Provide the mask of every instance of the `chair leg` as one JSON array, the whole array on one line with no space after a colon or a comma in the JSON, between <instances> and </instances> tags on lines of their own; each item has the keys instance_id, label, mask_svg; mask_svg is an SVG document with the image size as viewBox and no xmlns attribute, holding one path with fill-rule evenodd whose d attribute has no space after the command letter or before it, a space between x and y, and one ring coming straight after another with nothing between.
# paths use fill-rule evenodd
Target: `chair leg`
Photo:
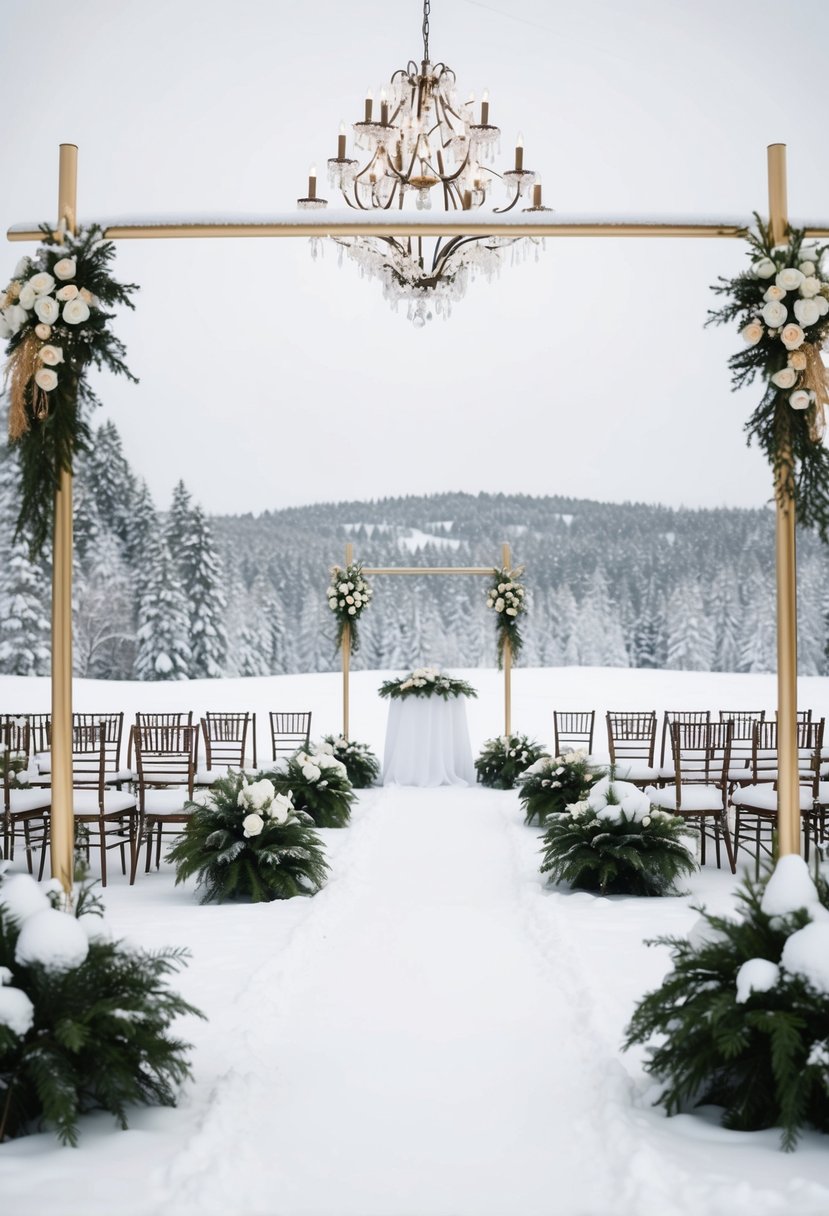
<instances>
[{"instance_id":1,"label":"chair leg","mask_svg":"<svg viewBox=\"0 0 829 1216\"><path fill-rule=\"evenodd\" d=\"M147 838L145 872L149 873L151 864L152 852L152 841L154 826L154 824L148 819L146 824Z\"/></svg>"},{"instance_id":2,"label":"chair leg","mask_svg":"<svg viewBox=\"0 0 829 1216\"><path fill-rule=\"evenodd\" d=\"M102 818L99 822L99 844L101 856L101 884L104 889L107 884L107 866L106 855L107 851L106 844L106 823Z\"/></svg>"},{"instance_id":3,"label":"chair leg","mask_svg":"<svg viewBox=\"0 0 829 1216\"><path fill-rule=\"evenodd\" d=\"M736 873L736 862L735 851L733 847L730 832L727 821L727 813L723 810L723 815L722 830L726 851L732 875ZM719 855L718 857L718 867L719 865Z\"/></svg>"},{"instance_id":4,"label":"chair leg","mask_svg":"<svg viewBox=\"0 0 829 1216\"><path fill-rule=\"evenodd\" d=\"M715 815L714 820L714 834L715 852L717 868L721 868L720 828L719 819Z\"/></svg>"}]
</instances>

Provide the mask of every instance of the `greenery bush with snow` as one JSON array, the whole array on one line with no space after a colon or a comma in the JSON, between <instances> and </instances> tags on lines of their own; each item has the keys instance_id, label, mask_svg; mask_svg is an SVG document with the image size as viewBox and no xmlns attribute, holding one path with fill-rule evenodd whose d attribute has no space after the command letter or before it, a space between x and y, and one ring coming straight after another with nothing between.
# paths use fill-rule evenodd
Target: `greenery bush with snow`
<instances>
[{"instance_id":1,"label":"greenery bush with snow","mask_svg":"<svg viewBox=\"0 0 829 1216\"><path fill-rule=\"evenodd\" d=\"M350 820L350 807L354 800L353 790L344 765L332 755L321 753L310 754L300 751L277 768L265 774L279 792L292 797L294 807L307 813L319 828L343 828Z\"/></svg>"},{"instance_id":2,"label":"greenery bush with snow","mask_svg":"<svg viewBox=\"0 0 829 1216\"><path fill-rule=\"evenodd\" d=\"M315 893L323 885L328 869L321 840L315 835L312 817L294 805L289 791L278 792L274 776L249 781L244 774L233 772L194 798L190 820L167 854L176 867L176 884L196 874L203 902L243 899L259 902Z\"/></svg>"},{"instance_id":3,"label":"greenery bush with snow","mask_svg":"<svg viewBox=\"0 0 829 1216\"><path fill-rule=\"evenodd\" d=\"M678 877L695 871L696 863L687 844L687 826L682 819L652 807L647 796L630 783L603 776L593 787L586 799L570 805L563 814L554 815L546 822L541 873L549 873L551 880L565 881L574 887L609 894L660 896L673 893Z\"/></svg>"},{"instance_id":4,"label":"greenery bush with snow","mask_svg":"<svg viewBox=\"0 0 829 1216\"><path fill-rule=\"evenodd\" d=\"M781 1127L783 1149L791 1150L807 1126L829 1133L829 884L824 873L814 883L802 858L786 855L766 882L754 883L749 877L739 892L740 912L734 920L704 912L687 938L664 937L652 943L671 947L673 967L659 988L643 997L627 1030L626 1047L646 1043L650 1054L644 1068L664 1086L658 1099L671 1115L703 1103L721 1106L723 1126L744 1131Z\"/></svg>"},{"instance_id":5,"label":"greenery bush with snow","mask_svg":"<svg viewBox=\"0 0 829 1216\"><path fill-rule=\"evenodd\" d=\"M181 1014L201 1014L167 987L166 976L180 968L188 952L170 949L148 953L110 940L99 902L83 884L78 891L74 914L58 910L62 896L58 883L40 887L29 875L17 874L0 880L0 1141L22 1135L44 1125L54 1128L61 1143L75 1145L78 1138L78 1117L97 1108L112 1112L121 1128L126 1128L128 1109L135 1104L175 1106L178 1087L189 1075L187 1044L169 1035L170 1024Z\"/></svg>"},{"instance_id":6,"label":"greenery bush with snow","mask_svg":"<svg viewBox=\"0 0 829 1216\"><path fill-rule=\"evenodd\" d=\"M593 783L603 775L605 770L590 766L586 750L570 750L557 757L543 756L530 765L520 776L519 798L525 809L525 823L529 825L536 821L542 826L550 815L564 813L570 805L580 802L587 796Z\"/></svg>"},{"instance_id":7,"label":"greenery bush with snow","mask_svg":"<svg viewBox=\"0 0 829 1216\"><path fill-rule=\"evenodd\" d=\"M487 740L475 762L478 781L485 786L497 789L514 789L524 771L530 766L535 764L545 753L543 746L526 735L515 734Z\"/></svg>"},{"instance_id":8,"label":"greenery bush with snow","mask_svg":"<svg viewBox=\"0 0 829 1216\"><path fill-rule=\"evenodd\" d=\"M362 789L371 787L377 784L381 770L380 761L367 744L348 740L341 736L328 735L323 738L323 743L314 749L317 754L331 754L344 765L349 782L354 789Z\"/></svg>"}]
</instances>

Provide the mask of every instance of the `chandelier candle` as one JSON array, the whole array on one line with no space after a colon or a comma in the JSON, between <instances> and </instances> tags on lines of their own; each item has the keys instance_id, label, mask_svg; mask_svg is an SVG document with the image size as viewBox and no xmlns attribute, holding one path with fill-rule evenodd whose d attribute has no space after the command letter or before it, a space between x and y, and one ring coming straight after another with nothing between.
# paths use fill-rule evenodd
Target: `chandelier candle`
<instances>
[{"instance_id":1,"label":"chandelier candle","mask_svg":"<svg viewBox=\"0 0 829 1216\"><path fill-rule=\"evenodd\" d=\"M516 172L523 172L523 158L524 154L523 139L523 135L519 133L516 141L515 152L515 165L514 167Z\"/></svg>"}]
</instances>

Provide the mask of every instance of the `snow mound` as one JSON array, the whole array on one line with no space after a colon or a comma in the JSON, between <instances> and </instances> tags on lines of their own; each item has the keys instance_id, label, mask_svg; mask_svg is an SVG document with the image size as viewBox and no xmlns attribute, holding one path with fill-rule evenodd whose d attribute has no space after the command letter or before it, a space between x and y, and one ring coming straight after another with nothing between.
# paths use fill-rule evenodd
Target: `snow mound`
<instances>
[{"instance_id":1,"label":"snow mound","mask_svg":"<svg viewBox=\"0 0 829 1216\"><path fill-rule=\"evenodd\" d=\"M50 909L49 901L43 891L29 874L14 874L4 879L0 888L0 907L6 915L21 924L32 915Z\"/></svg>"},{"instance_id":2,"label":"snow mound","mask_svg":"<svg viewBox=\"0 0 829 1216\"><path fill-rule=\"evenodd\" d=\"M822 922L810 924L792 934L788 939L784 947L781 960L782 965L789 973L801 976L817 991L829 995L829 923Z\"/></svg>"},{"instance_id":3,"label":"snow mound","mask_svg":"<svg viewBox=\"0 0 829 1216\"><path fill-rule=\"evenodd\" d=\"M748 999L752 992L764 992L770 990L778 983L780 976L779 966L769 960L761 958L755 958L747 961L739 969L736 979L737 994L736 999L738 1003L743 1003Z\"/></svg>"},{"instance_id":4,"label":"snow mound","mask_svg":"<svg viewBox=\"0 0 829 1216\"><path fill-rule=\"evenodd\" d=\"M23 924L18 938L15 955L16 961L22 965L39 964L49 971L62 972L78 966L86 959L89 949L89 940L84 929L73 916L48 907L28 917Z\"/></svg>"},{"instance_id":5,"label":"snow mound","mask_svg":"<svg viewBox=\"0 0 829 1216\"><path fill-rule=\"evenodd\" d=\"M11 987L0 987L0 1025L8 1027L11 1031L19 1037L23 1037L34 1024L34 1008L30 999L22 990Z\"/></svg>"}]
</instances>

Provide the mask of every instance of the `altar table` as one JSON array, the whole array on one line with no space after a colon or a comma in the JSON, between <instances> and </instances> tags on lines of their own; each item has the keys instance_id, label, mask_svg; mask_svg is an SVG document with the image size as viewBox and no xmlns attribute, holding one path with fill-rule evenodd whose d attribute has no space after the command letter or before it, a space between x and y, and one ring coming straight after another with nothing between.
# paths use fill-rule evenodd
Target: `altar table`
<instances>
[{"instance_id":1,"label":"altar table","mask_svg":"<svg viewBox=\"0 0 829 1216\"><path fill-rule=\"evenodd\" d=\"M383 784L422 787L474 785L476 780L466 719L465 698L461 696L445 699L439 696L397 698L390 702L384 753Z\"/></svg>"}]
</instances>

